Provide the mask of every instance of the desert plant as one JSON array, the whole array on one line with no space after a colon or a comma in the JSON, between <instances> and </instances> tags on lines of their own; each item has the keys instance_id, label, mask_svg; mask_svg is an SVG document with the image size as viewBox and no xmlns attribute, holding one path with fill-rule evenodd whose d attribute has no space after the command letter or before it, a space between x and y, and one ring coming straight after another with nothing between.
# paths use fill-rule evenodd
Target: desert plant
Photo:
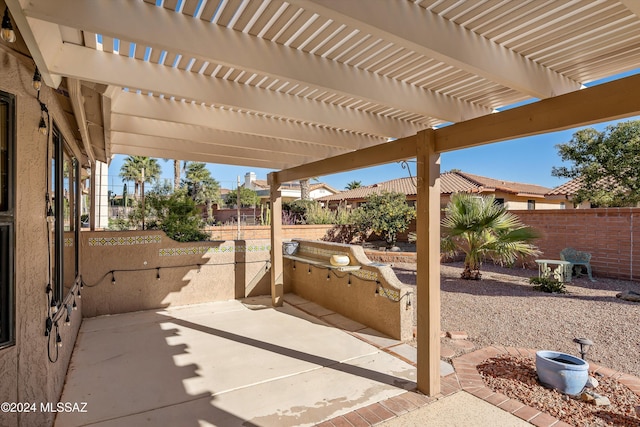
<instances>
[{"instance_id":1,"label":"desert plant","mask_svg":"<svg viewBox=\"0 0 640 427\"><path fill-rule=\"evenodd\" d=\"M481 196L464 193L453 194L445 210L445 216L442 221L443 235L441 242L441 250L451 256L461 252L465 254L464 270L460 276L464 279L473 279L477 280L481 279L480 268L484 258L489 258L503 265L512 263L520 256L534 256L539 254L539 250L530 242L538 236L532 228L526 226L514 215L506 211L505 205L497 204L493 196Z\"/></svg>"},{"instance_id":2,"label":"desert plant","mask_svg":"<svg viewBox=\"0 0 640 427\"><path fill-rule=\"evenodd\" d=\"M564 283L550 277L530 277L530 283L535 285L533 288L538 291L549 293L567 293Z\"/></svg>"}]
</instances>

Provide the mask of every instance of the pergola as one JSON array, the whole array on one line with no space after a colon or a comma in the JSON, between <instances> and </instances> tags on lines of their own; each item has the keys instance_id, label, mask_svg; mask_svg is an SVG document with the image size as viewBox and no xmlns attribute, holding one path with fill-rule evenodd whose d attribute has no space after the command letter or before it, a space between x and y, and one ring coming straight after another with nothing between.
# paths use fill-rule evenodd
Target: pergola
<instances>
[{"instance_id":1,"label":"pergola","mask_svg":"<svg viewBox=\"0 0 640 427\"><path fill-rule=\"evenodd\" d=\"M442 152L640 114L640 74L585 89L584 84L636 69L640 63L640 2L634 0L363 0L237 0L5 0L45 83L68 94L88 161L106 160L114 153L261 167L279 170L270 174L273 219L280 217L279 183L417 157L418 209L418 387L429 395L439 392L439 156ZM281 224L272 224L272 298L274 305L282 304ZM496 109L532 99L538 102L496 113Z\"/></svg>"}]
</instances>

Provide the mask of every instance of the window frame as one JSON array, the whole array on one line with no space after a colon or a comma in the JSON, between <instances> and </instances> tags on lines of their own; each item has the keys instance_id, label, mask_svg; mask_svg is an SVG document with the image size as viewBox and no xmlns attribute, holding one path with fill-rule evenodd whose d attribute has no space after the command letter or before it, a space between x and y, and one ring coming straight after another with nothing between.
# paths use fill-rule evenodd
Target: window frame
<instances>
[{"instance_id":1,"label":"window frame","mask_svg":"<svg viewBox=\"0 0 640 427\"><path fill-rule=\"evenodd\" d=\"M6 198L7 202L6 209L0 211L0 285L4 282L4 286L0 286L0 350L1 349L15 345L16 340L15 335L15 236L15 174L16 120L16 96L0 90L0 103L7 106L7 113L6 122L0 125L0 131L5 132L7 144L7 173ZM3 125L7 129L2 129Z\"/></svg>"}]
</instances>

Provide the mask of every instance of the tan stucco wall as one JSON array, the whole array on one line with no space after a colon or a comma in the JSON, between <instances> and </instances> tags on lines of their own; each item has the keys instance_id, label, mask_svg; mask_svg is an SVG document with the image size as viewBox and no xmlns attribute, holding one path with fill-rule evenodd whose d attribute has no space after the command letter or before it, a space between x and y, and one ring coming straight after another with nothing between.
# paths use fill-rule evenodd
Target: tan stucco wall
<instances>
[{"instance_id":1,"label":"tan stucco wall","mask_svg":"<svg viewBox=\"0 0 640 427\"><path fill-rule=\"evenodd\" d=\"M81 321L80 310L73 312L71 327L60 322L60 332L63 342L57 363L49 363L47 356L47 338L43 335L47 310L45 290L47 282L47 242L45 212L46 172L48 163L45 159L47 139L37 131L40 115L40 107L36 100L36 91L30 86L35 67L29 59L0 50L0 89L16 96L17 137L16 148L15 272L16 345L0 350L0 370L2 377L0 384L0 394L2 401L35 403L39 406L40 402L57 402L61 393L71 353ZM37 411L32 413L10 414L0 414L0 425L17 426L51 426L55 414ZM51 90L43 86L40 96L68 142L73 143L72 134Z\"/></svg>"},{"instance_id":2,"label":"tan stucco wall","mask_svg":"<svg viewBox=\"0 0 640 427\"><path fill-rule=\"evenodd\" d=\"M413 310L415 306L415 294L412 294L413 288L400 282L389 265L373 265L365 255L362 247L336 243L302 240L297 240L300 245L295 256L317 260L328 261L330 254L341 254L350 256L350 265L361 265L360 270L351 273L351 286L348 285L349 277L348 273L334 270L335 274L331 272L327 281L328 270L324 268L312 267L309 275L309 265L301 261L295 261L296 269L293 260L285 258L284 267L284 278L285 292L292 292L333 311L381 332L396 339L407 340L411 339L413 334ZM381 295L376 295L376 279L381 286L401 301L395 302ZM411 300L411 306L407 305L407 300Z\"/></svg>"},{"instance_id":3,"label":"tan stucco wall","mask_svg":"<svg viewBox=\"0 0 640 427\"><path fill-rule=\"evenodd\" d=\"M83 232L81 236L82 276L86 284L83 294L83 317L89 317L150 309L240 298L270 294L268 266L270 241L254 240L179 243L169 238L160 230L145 231L105 232ZM117 283L112 284L112 270ZM158 281L158 266L160 277Z\"/></svg>"}]
</instances>

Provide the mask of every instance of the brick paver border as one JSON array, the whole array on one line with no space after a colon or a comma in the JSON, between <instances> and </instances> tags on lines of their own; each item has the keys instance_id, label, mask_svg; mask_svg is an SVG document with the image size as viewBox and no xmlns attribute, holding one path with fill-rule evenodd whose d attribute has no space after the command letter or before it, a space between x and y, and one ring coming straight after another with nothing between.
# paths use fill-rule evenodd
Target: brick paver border
<instances>
[{"instance_id":1,"label":"brick paver border","mask_svg":"<svg viewBox=\"0 0 640 427\"><path fill-rule=\"evenodd\" d=\"M453 360L453 365L463 390L500 408L534 425L541 427L570 427L571 425L514 399L509 398L486 387L476 367L486 360L497 356L507 354L515 356L535 357L536 350L531 349L496 346L491 346L459 357ZM588 370L592 373L598 373L603 376L613 378L633 391L636 395L640 396L640 379L631 375L600 366L590 361Z\"/></svg>"},{"instance_id":2,"label":"brick paver border","mask_svg":"<svg viewBox=\"0 0 640 427\"><path fill-rule=\"evenodd\" d=\"M571 427L571 425L525 404L517 400L496 392L486 387L476 367L486 360L497 356L507 354L515 356L535 357L536 350L531 349L496 346L481 349L458 357L452 360L455 372L441 379L441 393L432 397L426 396L415 390L406 392L395 397L382 401L318 424L316 427L366 427L376 425L430 404L438 400L462 390L467 392L538 427ZM633 391L636 395L640 396L640 378L634 376L597 365L593 362L589 362L589 369L591 373L598 373L603 376L613 378Z\"/></svg>"}]
</instances>

